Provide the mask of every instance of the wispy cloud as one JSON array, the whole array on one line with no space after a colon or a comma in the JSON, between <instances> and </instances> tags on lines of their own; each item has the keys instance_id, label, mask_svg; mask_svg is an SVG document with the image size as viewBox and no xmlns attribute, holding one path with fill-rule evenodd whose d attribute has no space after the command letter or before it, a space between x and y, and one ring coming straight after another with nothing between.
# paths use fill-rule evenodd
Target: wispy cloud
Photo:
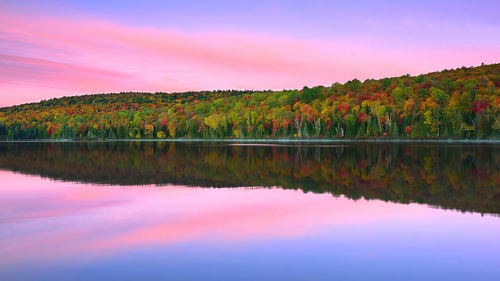
<instances>
[{"instance_id":1,"label":"wispy cloud","mask_svg":"<svg viewBox=\"0 0 500 281\"><path fill-rule=\"evenodd\" d=\"M62 17L47 16L9 9L7 5L0 13L0 65L2 101L2 106L64 95L100 92L135 91L178 91L212 89L269 89L300 88L305 85L329 85L334 82L341 82L355 78L361 79L418 73L500 60L496 46L465 46L428 44L416 46L402 40L378 38L369 34L353 36L347 39L305 39L236 30L216 30L200 32L190 32L159 28L130 26L81 14L77 21Z\"/></svg>"}]
</instances>

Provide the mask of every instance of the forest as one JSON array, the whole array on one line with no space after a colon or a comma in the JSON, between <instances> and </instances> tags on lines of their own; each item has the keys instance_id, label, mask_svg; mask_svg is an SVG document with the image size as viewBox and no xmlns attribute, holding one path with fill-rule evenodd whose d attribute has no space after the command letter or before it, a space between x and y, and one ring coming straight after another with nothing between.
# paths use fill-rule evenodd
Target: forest
<instances>
[{"instance_id":1,"label":"forest","mask_svg":"<svg viewBox=\"0 0 500 281\"><path fill-rule=\"evenodd\" d=\"M328 87L320 86L298 90L267 91L227 90L174 93L118 93L75 96L46 100L36 103L0 108L0 139L6 140L25 139L149 139L188 138L207 139L230 138L401 138L419 139L430 138L479 139L500 139L500 63L475 67L466 67L414 76L407 75L376 80L369 79L362 82L355 79L342 84L336 83Z\"/></svg>"}]
</instances>

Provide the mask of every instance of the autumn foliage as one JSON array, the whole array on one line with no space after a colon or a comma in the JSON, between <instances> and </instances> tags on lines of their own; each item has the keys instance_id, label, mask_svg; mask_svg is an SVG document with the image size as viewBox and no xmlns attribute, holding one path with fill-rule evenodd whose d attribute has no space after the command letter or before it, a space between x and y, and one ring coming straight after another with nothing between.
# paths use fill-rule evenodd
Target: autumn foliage
<instances>
[{"instance_id":1,"label":"autumn foliage","mask_svg":"<svg viewBox=\"0 0 500 281\"><path fill-rule=\"evenodd\" d=\"M375 80L360 81L355 79L343 84L336 83L328 87L321 86L299 90L267 91L238 91L234 90L175 93L127 93L90 95L67 97L0 109L0 139L97 138L125 139L148 138L278 138L284 137L310 138L362 138L381 137L404 138L437 138L442 137L465 138L500 138L500 63L469 68L464 67L416 76L405 76Z\"/></svg>"}]
</instances>

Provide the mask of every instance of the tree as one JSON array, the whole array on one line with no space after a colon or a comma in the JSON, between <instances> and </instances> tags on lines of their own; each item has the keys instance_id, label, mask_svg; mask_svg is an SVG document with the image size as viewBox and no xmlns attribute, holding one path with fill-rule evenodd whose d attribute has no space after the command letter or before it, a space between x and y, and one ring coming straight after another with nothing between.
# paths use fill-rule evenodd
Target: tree
<instances>
[{"instance_id":1,"label":"tree","mask_svg":"<svg viewBox=\"0 0 500 281\"><path fill-rule=\"evenodd\" d=\"M306 86L302 89L302 92L300 96L300 100L305 103L309 103L314 100L320 97L321 95L321 87L317 87L309 88Z\"/></svg>"}]
</instances>

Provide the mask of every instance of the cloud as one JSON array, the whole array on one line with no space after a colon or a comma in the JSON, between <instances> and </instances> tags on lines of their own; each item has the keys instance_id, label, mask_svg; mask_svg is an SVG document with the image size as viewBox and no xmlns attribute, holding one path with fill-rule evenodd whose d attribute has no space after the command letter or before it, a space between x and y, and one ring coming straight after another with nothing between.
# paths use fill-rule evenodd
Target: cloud
<instances>
[{"instance_id":1,"label":"cloud","mask_svg":"<svg viewBox=\"0 0 500 281\"><path fill-rule=\"evenodd\" d=\"M353 79L378 78L403 75L407 73L418 74L424 72L498 60L498 50L491 46L475 48L466 46L429 45L413 46L406 42L372 37L368 35L339 39L309 39L280 36L262 33L252 33L240 30L217 30L202 32L190 32L144 27L129 26L84 15L76 16L77 20L39 15L10 9L7 5L0 13L0 71L2 84L0 90L6 98L4 104L14 104L62 95L101 92L136 91L179 91L213 89L269 89L300 88L306 85L328 85Z\"/></svg>"},{"instance_id":2,"label":"cloud","mask_svg":"<svg viewBox=\"0 0 500 281\"><path fill-rule=\"evenodd\" d=\"M43 87L49 87L67 89L73 89L74 85L85 85L90 88L95 87L103 87L108 86L115 87L125 80L134 78L131 75L115 71L90 67L89 66L77 65L36 58L10 55L4 55L0 54L0 65L5 67L0 68L0 79L6 82L17 81L18 83L31 81Z\"/></svg>"}]
</instances>

